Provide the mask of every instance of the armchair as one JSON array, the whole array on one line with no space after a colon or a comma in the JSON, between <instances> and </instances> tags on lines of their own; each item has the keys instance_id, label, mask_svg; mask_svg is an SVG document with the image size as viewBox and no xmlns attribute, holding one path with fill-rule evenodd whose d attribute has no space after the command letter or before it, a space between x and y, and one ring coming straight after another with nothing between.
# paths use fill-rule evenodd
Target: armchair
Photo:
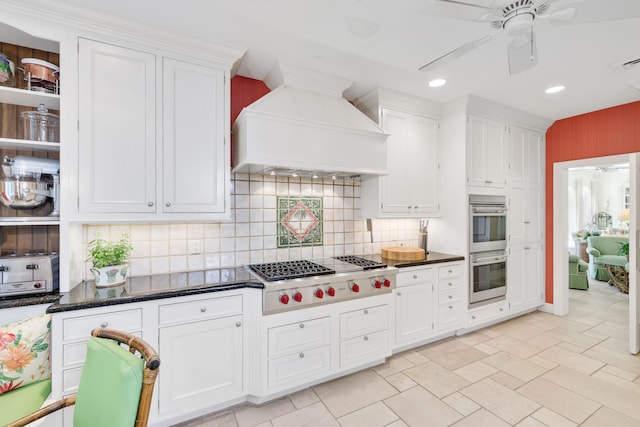
<instances>
[{"instance_id":1,"label":"armchair","mask_svg":"<svg viewBox=\"0 0 640 427\"><path fill-rule=\"evenodd\" d=\"M569 281L568 285L570 289L574 289L587 290L589 287L588 280L587 276L588 264L577 256L575 255L569 254Z\"/></svg>"},{"instance_id":2,"label":"armchair","mask_svg":"<svg viewBox=\"0 0 640 427\"><path fill-rule=\"evenodd\" d=\"M605 266L606 264L620 266L624 266L627 262L626 257L618 254L621 245L628 242L628 237L604 236L591 236L587 238L587 252L589 256L589 260L588 273L590 277L600 281L607 281L610 279L609 274Z\"/></svg>"},{"instance_id":3,"label":"armchair","mask_svg":"<svg viewBox=\"0 0 640 427\"><path fill-rule=\"evenodd\" d=\"M152 394L160 362L157 352L140 338L116 330L98 328L94 329L87 345L87 353L77 393L49 405L6 426L17 427L24 426L49 414L74 404L73 426L112 427L145 427L148 419ZM118 345L126 344L128 350ZM136 351L141 357L135 355Z\"/></svg>"}]
</instances>

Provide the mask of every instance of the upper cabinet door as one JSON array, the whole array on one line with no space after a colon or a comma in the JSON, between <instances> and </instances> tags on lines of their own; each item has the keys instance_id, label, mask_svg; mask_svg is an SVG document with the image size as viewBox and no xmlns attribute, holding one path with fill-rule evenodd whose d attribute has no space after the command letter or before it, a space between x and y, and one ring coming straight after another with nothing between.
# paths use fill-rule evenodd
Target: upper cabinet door
<instances>
[{"instance_id":1,"label":"upper cabinet door","mask_svg":"<svg viewBox=\"0 0 640 427\"><path fill-rule=\"evenodd\" d=\"M411 132L409 115L385 109L382 116L382 126L390 135L387 140L388 148L387 161L390 174L382 178L381 186L382 202L382 211L386 213L408 214L411 213L411 168L407 163L408 145Z\"/></svg>"},{"instance_id":2,"label":"upper cabinet door","mask_svg":"<svg viewBox=\"0 0 640 427\"><path fill-rule=\"evenodd\" d=\"M506 182L506 125L498 122L493 122L483 118L469 116L467 128L467 185L497 188L505 188Z\"/></svg>"},{"instance_id":3,"label":"upper cabinet door","mask_svg":"<svg viewBox=\"0 0 640 427\"><path fill-rule=\"evenodd\" d=\"M438 213L440 208L440 159L438 139L438 122L424 117L414 116L412 121L414 122L413 131L410 138L409 149L407 153L407 165L413 171L412 180L409 186L412 190L412 200L414 213L423 214Z\"/></svg>"},{"instance_id":4,"label":"upper cabinet door","mask_svg":"<svg viewBox=\"0 0 640 427\"><path fill-rule=\"evenodd\" d=\"M217 213L225 211L225 170L224 71L176 60L163 58L163 208L164 212L188 212Z\"/></svg>"},{"instance_id":5,"label":"upper cabinet door","mask_svg":"<svg viewBox=\"0 0 640 427\"><path fill-rule=\"evenodd\" d=\"M155 94L156 86L155 55L139 51L85 39L79 39L79 162L79 211L84 212L156 212L155 192Z\"/></svg>"}]
</instances>

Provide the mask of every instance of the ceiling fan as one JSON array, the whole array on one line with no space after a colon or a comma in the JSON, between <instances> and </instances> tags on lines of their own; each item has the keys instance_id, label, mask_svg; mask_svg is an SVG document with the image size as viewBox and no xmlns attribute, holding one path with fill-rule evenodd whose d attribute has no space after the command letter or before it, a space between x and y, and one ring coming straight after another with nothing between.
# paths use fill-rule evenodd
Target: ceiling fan
<instances>
[{"instance_id":1,"label":"ceiling fan","mask_svg":"<svg viewBox=\"0 0 640 427\"><path fill-rule=\"evenodd\" d=\"M489 7L464 1L452 0L434 0L422 11L427 14L488 23L494 29L493 33L465 44L441 56L419 68L420 71L430 71L490 41L499 34L504 32L510 39L507 49L509 71L511 75L525 71L537 65L538 61L534 24L537 20L545 19L554 24L571 24L630 18L638 17L638 0L621 1L622 7L604 13L600 10L596 1L580 0L494 0Z\"/></svg>"}]
</instances>

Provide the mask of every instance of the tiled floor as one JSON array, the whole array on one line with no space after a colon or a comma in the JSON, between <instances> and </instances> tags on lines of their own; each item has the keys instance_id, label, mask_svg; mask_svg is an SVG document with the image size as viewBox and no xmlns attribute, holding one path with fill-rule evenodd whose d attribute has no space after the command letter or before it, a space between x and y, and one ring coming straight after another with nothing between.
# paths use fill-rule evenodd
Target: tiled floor
<instances>
[{"instance_id":1,"label":"tiled floor","mask_svg":"<svg viewBox=\"0 0 640 427\"><path fill-rule=\"evenodd\" d=\"M453 426L494 427L514 425L524 427L547 426L640 426L640 357L628 354L628 296L602 282L593 281L588 291L570 290L570 314L564 318L536 312L473 333L431 344L395 355L382 365L304 390L258 407L243 405L183 423L182 427L245 426L275 427L316 426Z\"/></svg>"}]
</instances>

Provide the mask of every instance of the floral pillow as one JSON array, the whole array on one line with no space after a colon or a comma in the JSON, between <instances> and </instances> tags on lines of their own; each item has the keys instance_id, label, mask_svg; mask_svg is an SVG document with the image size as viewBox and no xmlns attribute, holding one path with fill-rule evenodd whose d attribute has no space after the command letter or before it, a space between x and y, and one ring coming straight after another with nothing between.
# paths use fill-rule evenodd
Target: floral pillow
<instances>
[{"instance_id":1,"label":"floral pillow","mask_svg":"<svg viewBox=\"0 0 640 427\"><path fill-rule=\"evenodd\" d=\"M51 314L44 314L16 323L0 326L0 395L22 386L51 377L50 356L50 338Z\"/></svg>"}]
</instances>

